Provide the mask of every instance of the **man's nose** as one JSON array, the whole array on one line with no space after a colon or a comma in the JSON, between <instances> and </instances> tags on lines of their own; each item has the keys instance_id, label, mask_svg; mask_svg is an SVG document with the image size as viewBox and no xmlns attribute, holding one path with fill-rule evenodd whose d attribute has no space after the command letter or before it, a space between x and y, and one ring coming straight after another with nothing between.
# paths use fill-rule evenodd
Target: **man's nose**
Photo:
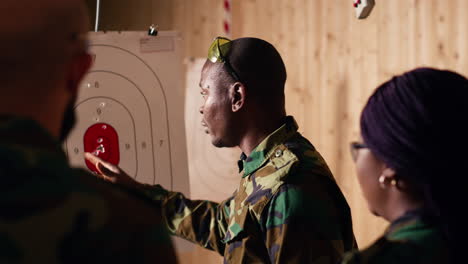
<instances>
[{"instance_id":1,"label":"man's nose","mask_svg":"<svg viewBox=\"0 0 468 264\"><path fill-rule=\"evenodd\" d=\"M203 114L203 107L202 105L199 109L199 113L202 114Z\"/></svg>"}]
</instances>

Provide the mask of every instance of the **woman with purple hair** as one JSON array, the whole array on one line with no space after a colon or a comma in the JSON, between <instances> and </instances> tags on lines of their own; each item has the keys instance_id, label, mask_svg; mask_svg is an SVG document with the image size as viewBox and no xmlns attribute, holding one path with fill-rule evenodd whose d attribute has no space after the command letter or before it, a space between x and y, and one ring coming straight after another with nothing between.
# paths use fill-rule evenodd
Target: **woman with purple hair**
<instances>
[{"instance_id":1,"label":"woman with purple hair","mask_svg":"<svg viewBox=\"0 0 468 264\"><path fill-rule=\"evenodd\" d=\"M382 217L391 223L384 235L368 248L361 251L348 253L343 260L344 264L359 263L468 263L464 251L466 223L463 210L466 206L463 194L468 188L466 184L467 171L466 152L468 148L468 79L456 73L428 68L419 68L393 78L379 87L370 98L361 115L361 128L362 142L351 143L352 154L356 164L358 179L370 210L376 215Z\"/></svg>"}]
</instances>

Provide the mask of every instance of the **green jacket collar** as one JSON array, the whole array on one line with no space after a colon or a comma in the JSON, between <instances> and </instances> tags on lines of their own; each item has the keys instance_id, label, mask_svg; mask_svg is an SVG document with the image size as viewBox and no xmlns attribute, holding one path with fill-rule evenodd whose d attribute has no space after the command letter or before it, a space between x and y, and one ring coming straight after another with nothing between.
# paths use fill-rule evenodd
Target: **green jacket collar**
<instances>
[{"instance_id":1,"label":"green jacket collar","mask_svg":"<svg viewBox=\"0 0 468 264\"><path fill-rule=\"evenodd\" d=\"M391 224L387 229L385 233L385 237L390 240L405 239L412 236L412 234L415 230L419 230L431 228L431 226L435 226L435 219L428 214L422 209L415 209L417 210L410 211L406 213L402 216L391 223Z\"/></svg>"},{"instance_id":2,"label":"green jacket collar","mask_svg":"<svg viewBox=\"0 0 468 264\"><path fill-rule=\"evenodd\" d=\"M12 147L16 149L22 149L35 152L48 153L57 156L66 160L66 156L59 142L35 121L27 119L10 116L0 115L0 145Z\"/></svg>"},{"instance_id":3,"label":"green jacket collar","mask_svg":"<svg viewBox=\"0 0 468 264\"><path fill-rule=\"evenodd\" d=\"M243 177L247 176L259 169L269 158L273 153L277 146L283 143L297 133L298 127L296 122L292 116L287 116L283 125L272 133L261 142L252 152L248 158L243 152L241 158L238 164L241 172L243 168Z\"/></svg>"}]
</instances>

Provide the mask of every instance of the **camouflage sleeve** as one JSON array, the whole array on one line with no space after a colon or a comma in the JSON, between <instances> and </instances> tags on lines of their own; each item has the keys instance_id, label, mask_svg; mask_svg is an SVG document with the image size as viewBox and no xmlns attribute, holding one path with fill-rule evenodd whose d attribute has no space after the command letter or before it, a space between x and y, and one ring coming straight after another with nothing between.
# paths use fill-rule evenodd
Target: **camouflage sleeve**
<instances>
[{"instance_id":1,"label":"camouflage sleeve","mask_svg":"<svg viewBox=\"0 0 468 264\"><path fill-rule=\"evenodd\" d=\"M329 207L331 207L327 201L326 197L317 197L316 192L305 191L294 185L288 184L284 184L276 193L265 210L262 215L261 224L266 231L265 242L272 263L330 263L335 264L339 262L343 254L343 243L339 229L339 225L336 221Z\"/></svg>"},{"instance_id":2,"label":"camouflage sleeve","mask_svg":"<svg viewBox=\"0 0 468 264\"><path fill-rule=\"evenodd\" d=\"M205 248L216 251L222 255L224 254L225 245L222 241L226 233L227 224L229 217L229 205L232 198L226 200L219 204L214 202L202 200L191 200L186 198L182 193L167 191L159 185L155 185L147 188L145 195L153 201L161 202L163 210L163 215L166 221L168 228L173 234L198 244Z\"/></svg>"}]
</instances>

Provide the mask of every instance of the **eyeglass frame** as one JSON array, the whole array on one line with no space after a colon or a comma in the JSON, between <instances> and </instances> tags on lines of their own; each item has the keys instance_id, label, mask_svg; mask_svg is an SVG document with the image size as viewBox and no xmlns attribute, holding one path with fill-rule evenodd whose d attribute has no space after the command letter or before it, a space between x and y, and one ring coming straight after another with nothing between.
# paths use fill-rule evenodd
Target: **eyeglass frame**
<instances>
[{"instance_id":1,"label":"eyeglass frame","mask_svg":"<svg viewBox=\"0 0 468 264\"><path fill-rule=\"evenodd\" d=\"M350 143L350 150L351 156L354 162L355 161L357 160L357 154L359 149L361 149L368 148L368 147L365 143L361 143L356 141Z\"/></svg>"},{"instance_id":2,"label":"eyeglass frame","mask_svg":"<svg viewBox=\"0 0 468 264\"><path fill-rule=\"evenodd\" d=\"M239 76L234 70L227 57L222 54L221 47L219 41L220 40L224 40L229 41L224 44L225 45L231 41L230 39L223 37L219 36L215 38L210 46L210 48L208 54L209 55L212 49L214 43L216 42L216 46L218 51L219 57L219 59L217 56L215 61L211 60L210 56L207 56L209 60L214 63L219 62L223 63L223 65L225 65L228 72L234 79L237 82L241 82Z\"/></svg>"}]
</instances>

